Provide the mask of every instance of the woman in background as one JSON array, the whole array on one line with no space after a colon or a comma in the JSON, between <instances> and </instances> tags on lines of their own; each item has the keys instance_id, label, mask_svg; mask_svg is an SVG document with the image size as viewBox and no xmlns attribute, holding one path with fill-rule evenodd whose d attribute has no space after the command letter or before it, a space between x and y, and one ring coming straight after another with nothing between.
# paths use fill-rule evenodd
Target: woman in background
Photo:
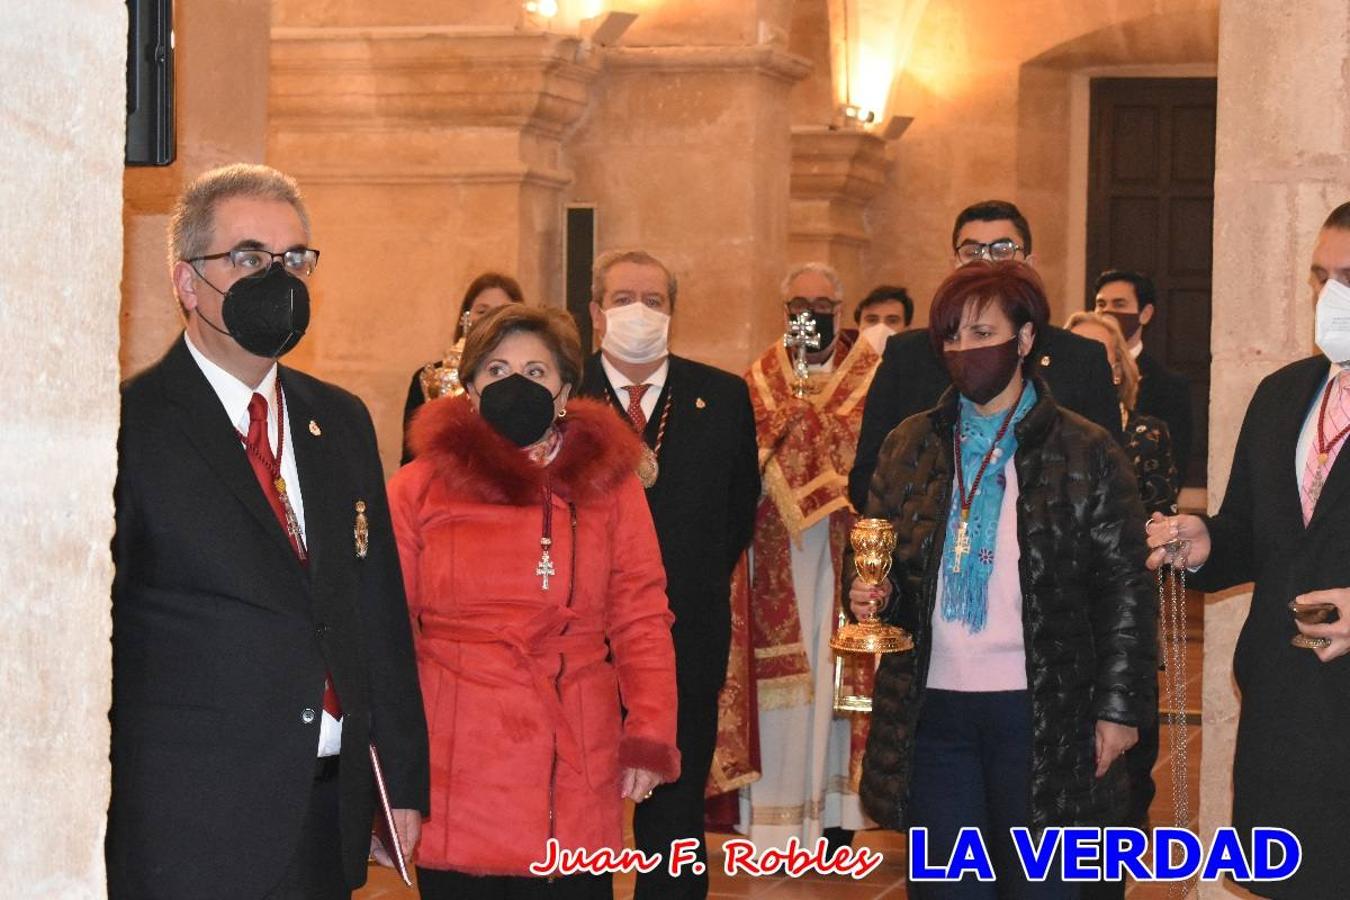
<instances>
[{"instance_id":1,"label":"woman in background","mask_svg":"<svg viewBox=\"0 0 1350 900\"><path fill-rule=\"evenodd\" d=\"M529 865L545 860L551 838L563 849L621 848L624 798L641 803L656 785L678 778L674 655L661 554L642 486L634 472L641 449L635 433L603 402L569 399L581 375L581 355L576 327L565 311L512 304L489 313L467 337L461 363L466 393L430 404L413 425L416 459L394 475L388 489L410 612L431 748L431 807L416 854L422 898L610 897L610 877L580 874L548 880L531 877Z\"/></svg>"},{"instance_id":2,"label":"woman in background","mask_svg":"<svg viewBox=\"0 0 1350 900\"><path fill-rule=\"evenodd\" d=\"M1117 321L1113 316L1101 313L1080 311L1069 317L1064 327L1076 334L1102 343L1105 347L1117 389L1126 451L1132 461L1142 500L1147 513L1176 514L1180 482L1172 451L1172 443L1167 424L1160 419L1136 412L1141 375Z\"/></svg>"},{"instance_id":3,"label":"woman in background","mask_svg":"<svg viewBox=\"0 0 1350 900\"><path fill-rule=\"evenodd\" d=\"M510 303L524 303L524 297L518 282L510 276L496 272L490 271L478 276L470 283L462 299L460 316L456 323L451 344L452 348L461 348L466 337L465 318L467 313L469 329L491 310ZM401 463L406 464L413 458L409 440L409 428L414 413L429 399L423 385L422 376L428 366L437 367L443 360L438 360L418 368L413 374L405 403L404 418L404 442Z\"/></svg>"}]
</instances>

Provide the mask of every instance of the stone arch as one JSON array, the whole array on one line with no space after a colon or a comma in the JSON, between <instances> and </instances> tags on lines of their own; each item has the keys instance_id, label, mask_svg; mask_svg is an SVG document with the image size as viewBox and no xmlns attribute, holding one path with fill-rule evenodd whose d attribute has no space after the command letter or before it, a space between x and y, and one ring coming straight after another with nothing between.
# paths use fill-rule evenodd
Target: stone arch
<instances>
[{"instance_id":1,"label":"stone arch","mask_svg":"<svg viewBox=\"0 0 1350 900\"><path fill-rule=\"evenodd\" d=\"M1065 40L1023 63L1019 70L1017 140L1017 197L1031 222L1058 223L1056 228L1042 226L1036 234L1038 264L1051 290L1056 320L1078 307L1085 278L1086 213L1089 80L1095 76L1154 77L1215 76L1218 56L1218 3L1208 1L1189 10L1155 14L1112 24Z\"/></svg>"}]
</instances>

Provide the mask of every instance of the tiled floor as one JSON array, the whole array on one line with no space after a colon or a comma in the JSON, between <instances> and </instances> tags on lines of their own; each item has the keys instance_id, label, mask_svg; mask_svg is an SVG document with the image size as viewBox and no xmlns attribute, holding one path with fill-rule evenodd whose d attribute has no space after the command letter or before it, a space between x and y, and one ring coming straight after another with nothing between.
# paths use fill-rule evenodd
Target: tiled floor
<instances>
[{"instance_id":1,"label":"tiled floor","mask_svg":"<svg viewBox=\"0 0 1350 900\"><path fill-rule=\"evenodd\" d=\"M894 832L877 830L858 834L853 846L865 846L883 854L883 863L867 877L856 881L848 877L809 875L797 878L781 877L726 876L723 872L722 843L731 836L709 834L710 858L710 897L770 897L780 900L796 898L827 900L900 900L905 897L905 838ZM1187 710L1189 745L1187 764L1192 830L1197 827L1201 727L1199 723L1201 681L1203 596L1193 593L1188 597ZM1151 810L1153 825L1173 825L1170 763L1171 755L1166 725L1164 725L1159 759L1154 771L1157 793ZM358 900L390 900L413 897L413 892L405 888L386 870L372 868L369 885L355 895ZM1179 894L1175 885L1130 883L1126 890L1128 900L1178 900ZM621 876L615 878L615 897L624 900L632 897L633 875Z\"/></svg>"}]
</instances>

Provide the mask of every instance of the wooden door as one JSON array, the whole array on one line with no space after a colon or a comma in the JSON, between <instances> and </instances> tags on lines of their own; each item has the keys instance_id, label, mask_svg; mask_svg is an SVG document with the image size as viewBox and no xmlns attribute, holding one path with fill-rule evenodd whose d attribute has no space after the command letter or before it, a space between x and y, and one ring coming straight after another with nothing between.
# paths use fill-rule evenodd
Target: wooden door
<instances>
[{"instance_id":1,"label":"wooden door","mask_svg":"<svg viewBox=\"0 0 1350 900\"><path fill-rule=\"evenodd\" d=\"M1209 384L1216 80L1211 78L1096 78L1091 81L1086 306L1093 306L1093 280L1108 267L1147 272L1156 282L1158 302L1155 317L1143 334L1147 350L1190 380L1194 423L1193 446L1186 479L1188 485L1204 485L1207 454Z\"/></svg>"}]
</instances>

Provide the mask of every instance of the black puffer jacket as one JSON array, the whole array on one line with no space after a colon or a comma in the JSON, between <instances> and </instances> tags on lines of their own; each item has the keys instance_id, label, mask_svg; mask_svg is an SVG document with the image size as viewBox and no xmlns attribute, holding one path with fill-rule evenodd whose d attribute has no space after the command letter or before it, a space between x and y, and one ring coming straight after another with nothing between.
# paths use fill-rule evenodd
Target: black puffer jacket
<instances>
[{"instance_id":1,"label":"black puffer jacket","mask_svg":"<svg viewBox=\"0 0 1350 900\"><path fill-rule=\"evenodd\" d=\"M1016 428L1017 511L1024 632L1033 726L1031 789L1032 827L1118 824L1124 812L1126 777L1119 760L1101 780L1095 778L1095 722L1099 719L1138 726L1156 714L1156 594L1145 568L1144 514L1129 460L1105 431L1055 404L1043 382L1035 382L1040 398ZM931 651L931 622L952 486L952 435L958 396L950 389L934 410L908 418L886 438L870 487L866 515L891 519L898 535L891 579L897 592L882 617L911 631L916 652L883 656L875 687L873 718L863 764L861 799L866 812L883 827L903 828L915 733ZM855 573L849 559L844 572Z\"/></svg>"}]
</instances>

